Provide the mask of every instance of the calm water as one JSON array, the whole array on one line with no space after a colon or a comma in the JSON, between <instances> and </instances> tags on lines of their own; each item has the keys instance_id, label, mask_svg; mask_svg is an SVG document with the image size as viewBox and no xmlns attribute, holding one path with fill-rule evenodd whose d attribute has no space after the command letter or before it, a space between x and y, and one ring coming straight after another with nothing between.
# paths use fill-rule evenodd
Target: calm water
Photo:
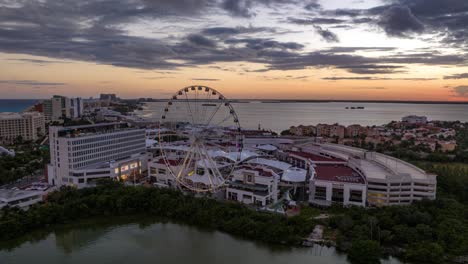
<instances>
[{"instance_id":1,"label":"calm water","mask_svg":"<svg viewBox=\"0 0 468 264\"><path fill-rule=\"evenodd\" d=\"M0 112L20 112L24 110L28 107L33 105L40 100L34 99L0 99Z\"/></svg>"},{"instance_id":2,"label":"calm water","mask_svg":"<svg viewBox=\"0 0 468 264\"><path fill-rule=\"evenodd\" d=\"M307 125L315 125L319 123L339 123L345 125L357 124L366 125L381 125L394 120L399 120L404 116L412 114L428 116L429 120L453 120L468 121L468 105L442 104L402 104L380 103L234 103L233 105L238 115L242 127L252 129L256 129L260 123L262 128L271 129L278 132L287 129L291 126L302 124ZM165 103L156 102L146 103L146 110L138 112L140 115L158 120L165 105ZM364 106L366 109L358 110L344 109L348 106Z\"/></svg>"},{"instance_id":3,"label":"calm water","mask_svg":"<svg viewBox=\"0 0 468 264\"><path fill-rule=\"evenodd\" d=\"M114 264L118 263L151 264L187 263L204 264L237 264L241 263L248 264L312 263L317 264L348 263L345 255L338 254L331 248L322 247L276 250L251 242L237 239L219 232L207 232L198 230L194 228L172 224L163 224L157 223L145 227L135 224L128 224L116 226L108 226L80 227L51 234L41 241L35 242L26 242L11 251L0 251L0 264L25 264L36 263L59 264ZM393 264L399 263L395 260L387 260L382 263Z\"/></svg>"}]
</instances>

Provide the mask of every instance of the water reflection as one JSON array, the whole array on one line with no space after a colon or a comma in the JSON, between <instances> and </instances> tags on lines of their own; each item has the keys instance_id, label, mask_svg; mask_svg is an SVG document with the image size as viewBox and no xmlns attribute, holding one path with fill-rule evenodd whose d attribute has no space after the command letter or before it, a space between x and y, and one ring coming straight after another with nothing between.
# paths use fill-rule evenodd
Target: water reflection
<instances>
[{"instance_id":1,"label":"water reflection","mask_svg":"<svg viewBox=\"0 0 468 264\"><path fill-rule=\"evenodd\" d=\"M121 222L95 221L61 228L39 240L32 240L24 242L14 249L0 251L0 264L24 264L39 260L43 263L54 264L82 264L107 263L111 264L120 263L194 263L207 264L216 263L236 264L240 263L253 264L266 263L270 264L291 263L304 263L308 262L316 264L347 263L345 255L337 254L333 248L317 246L312 248L290 248L282 247L278 248L243 240L219 232L201 230L191 227L176 224L147 221L136 224L132 223L127 218ZM395 260L386 263L397 263Z\"/></svg>"}]
</instances>

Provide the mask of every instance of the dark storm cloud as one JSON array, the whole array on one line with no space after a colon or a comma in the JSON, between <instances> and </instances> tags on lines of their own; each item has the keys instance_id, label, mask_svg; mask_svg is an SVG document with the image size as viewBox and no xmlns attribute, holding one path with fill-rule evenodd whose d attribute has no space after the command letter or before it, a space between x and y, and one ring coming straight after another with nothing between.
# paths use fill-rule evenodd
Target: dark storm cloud
<instances>
[{"instance_id":1,"label":"dark storm cloud","mask_svg":"<svg viewBox=\"0 0 468 264\"><path fill-rule=\"evenodd\" d=\"M424 31L424 26L420 20L413 15L412 11L406 6L390 6L387 10L383 12L378 23L384 30L387 34L391 36L404 37L412 33L420 33Z\"/></svg>"},{"instance_id":2,"label":"dark storm cloud","mask_svg":"<svg viewBox=\"0 0 468 264\"><path fill-rule=\"evenodd\" d=\"M192 34L187 37L187 38L190 43L200 46L209 47L214 47L216 46L216 42L201 35L197 34Z\"/></svg>"},{"instance_id":3,"label":"dark storm cloud","mask_svg":"<svg viewBox=\"0 0 468 264\"><path fill-rule=\"evenodd\" d=\"M444 75L444 79L468 79L468 73L463 73L461 74L456 74L445 76Z\"/></svg>"}]
</instances>

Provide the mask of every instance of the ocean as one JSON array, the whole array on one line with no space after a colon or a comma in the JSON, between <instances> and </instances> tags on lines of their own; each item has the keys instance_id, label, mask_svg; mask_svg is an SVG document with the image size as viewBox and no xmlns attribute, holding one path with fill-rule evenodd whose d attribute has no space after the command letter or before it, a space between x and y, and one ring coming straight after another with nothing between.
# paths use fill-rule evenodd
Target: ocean
<instances>
[{"instance_id":1,"label":"ocean","mask_svg":"<svg viewBox=\"0 0 468 264\"><path fill-rule=\"evenodd\" d=\"M20 112L33 105L40 100L36 99L0 99L0 112Z\"/></svg>"},{"instance_id":2,"label":"ocean","mask_svg":"<svg viewBox=\"0 0 468 264\"><path fill-rule=\"evenodd\" d=\"M468 122L468 104L421 104L399 103L360 103L338 102L314 103L316 102L298 103L272 103L252 102L250 103L232 103L233 106L238 116L241 127L248 129L256 129L260 126L262 128L278 132L287 129L291 126L304 125L315 125L319 123L328 123L326 124L338 123L344 125L358 124L363 125L382 125L390 122L394 120L401 120L402 117L408 115L422 115L426 116L431 120L441 120L454 121L458 120ZM150 102L145 104L145 110L136 112L138 115L156 120L159 120L166 103L158 102ZM346 109L346 107L357 107L362 105L365 109Z\"/></svg>"},{"instance_id":3,"label":"ocean","mask_svg":"<svg viewBox=\"0 0 468 264\"><path fill-rule=\"evenodd\" d=\"M402 117L408 115L422 115L426 116L431 120L441 120L454 121L458 120L468 122L468 104L421 104L399 103L363 103L341 102L303 102L288 103L266 102L253 102L249 103L231 103L238 116L241 127L248 129L256 129L260 126L262 128L278 132L287 129L291 126L304 125L315 125L319 123L328 123L326 124L338 123L344 125L358 124L363 125L382 125L394 120L401 120ZM39 99L0 99L0 112L21 112L26 108L35 104ZM138 115L158 121L166 104L162 102L150 102L145 104L144 110L136 112ZM365 109L346 109L346 107L357 107L362 105Z\"/></svg>"}]
</instances>

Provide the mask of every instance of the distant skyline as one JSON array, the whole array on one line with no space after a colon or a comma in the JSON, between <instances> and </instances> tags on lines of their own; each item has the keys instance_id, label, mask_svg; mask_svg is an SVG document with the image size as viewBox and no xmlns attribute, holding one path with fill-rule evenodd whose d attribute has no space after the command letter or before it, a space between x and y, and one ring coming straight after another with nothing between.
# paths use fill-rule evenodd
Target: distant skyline
<instances>
[{"instance_id":1,"label":"distant skyline","mask_svg":"<svg viewBox=\"0 0 468 264\"><path fill-rule=\"evenodd\" d=\"M0 99L15 98L47 98L55 94L70 96L95 97L100 93L114 93L123 98L167 98L177 89L194 84L206 85L219 90L229 98L265 99L375 100L468 101L468 1L462 0L250 0L0 0Z\"/></svg>"}]
</instances>

